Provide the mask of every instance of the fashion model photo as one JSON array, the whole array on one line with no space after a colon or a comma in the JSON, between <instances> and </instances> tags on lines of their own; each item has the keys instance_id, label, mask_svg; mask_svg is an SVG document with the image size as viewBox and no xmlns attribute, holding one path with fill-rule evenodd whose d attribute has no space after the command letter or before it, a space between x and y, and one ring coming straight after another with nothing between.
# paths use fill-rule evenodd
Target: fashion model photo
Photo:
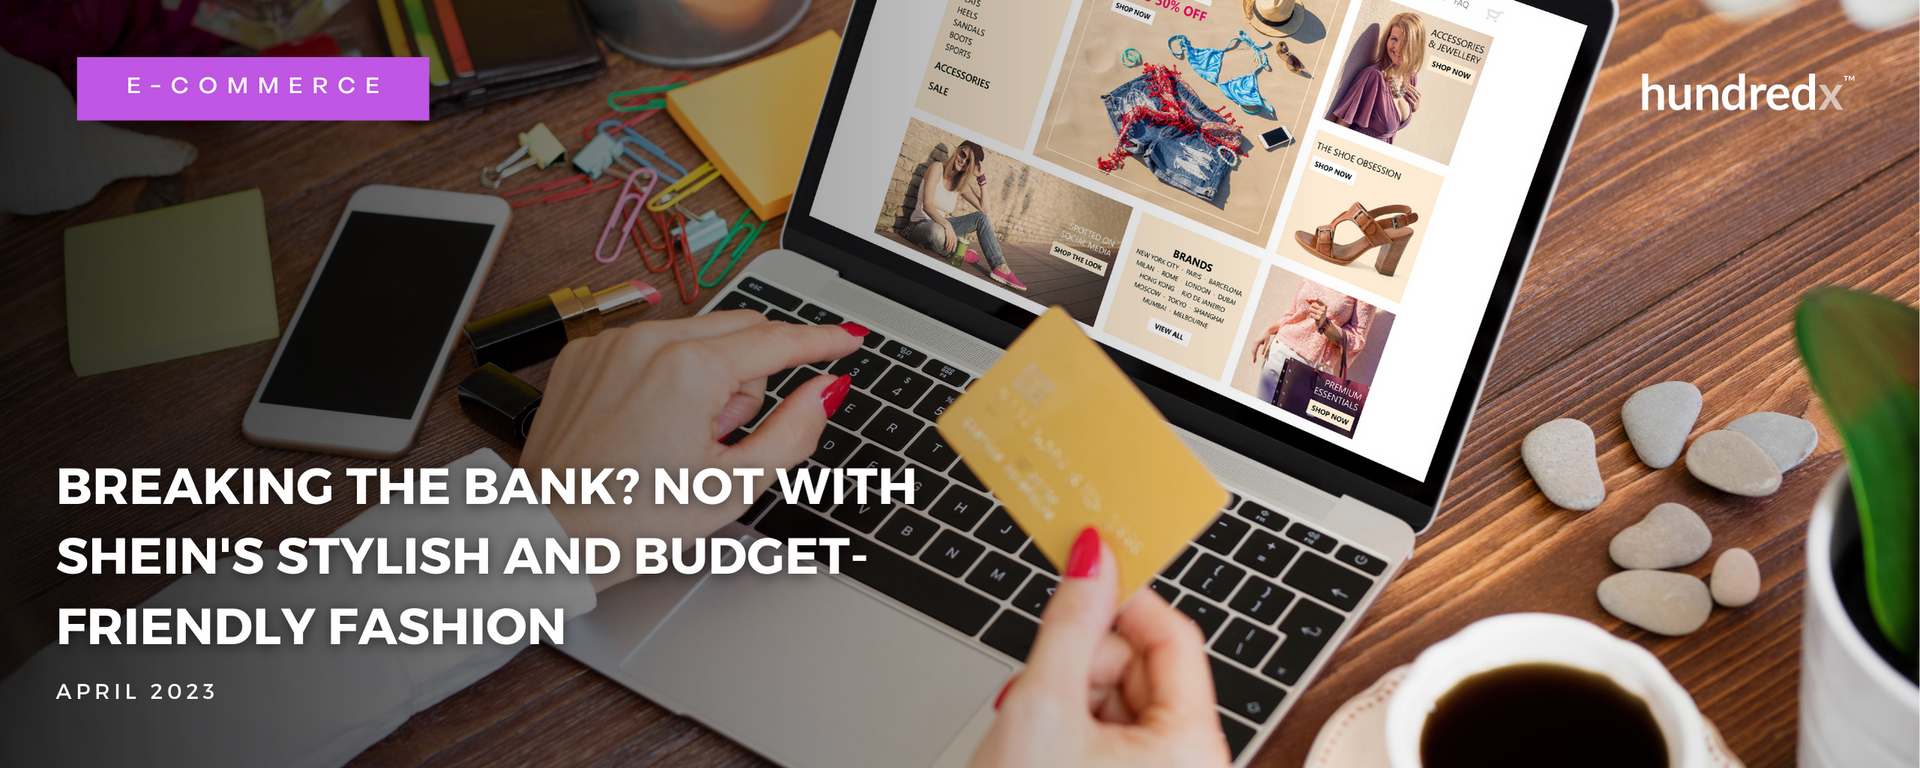
<instances>
[{"instance_id":1,"label":"fashion model photo","mask_svg":"<svg viewBox=\"0 0 1920 768\"><path fill-rule=\"evenodd\" d=\"M1336 90L1324 119L1358 134L1449 165L1493 38L1387 0L1361 0L1356 28L1346 54L1334 75Z\"/></svg>"},{"instance_id":2,"label":"fashion model photo","mask_svg":"<svg viewBox=\"0 0 1920 768\"><path fill-rule=\"evenodd\" d=\"M1340 434L1352 436L1394 321L1394 315L1335 289L1281 268L1270 269L1260 300L1254 311L1245 346L1231 385L1276 408L1313 419Z\"/></svg>"}]
</instances>

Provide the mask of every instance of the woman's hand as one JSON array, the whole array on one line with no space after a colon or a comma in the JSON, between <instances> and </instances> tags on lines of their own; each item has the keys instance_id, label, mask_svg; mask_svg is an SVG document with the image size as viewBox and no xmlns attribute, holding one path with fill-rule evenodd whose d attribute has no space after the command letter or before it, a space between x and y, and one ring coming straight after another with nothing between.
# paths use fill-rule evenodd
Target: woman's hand
<instances>
[{"instance_id":1,"label":"woman's hand","mask_svg":"<svg viewBox=\"0 0 1920 768\"><path fill-rule=\"evenodd\" d=\"M1409 116L1413 112L1419 110L1421 96L1418 90L1409 82L1403 86L1403 90L1407 104Z\"/></svg>"},{"instance_id":2,"label":"woman's hand","mask_svg":"<svg viewBox=\"0 0 1920 768\"><path fill-rule=\"evenodd\" d=\"M951 254L958 244L958 236L950 221L943 220L942 223L945 235L944 248L944 255Z\"/></svg>"},{"instance_id":3,"label":"woman's hand","mask_svg":"<svg viewBox=\"0 0 1920 768\"><path fill-rule=\"evenodd\" d=\"M748 502L769 487L777 468L792 468L812 454L829 412L846 393L846 384L823 374L802 385L774 409L751 435L731 447L717 441L754 417L763 402L766 376L797 365L837 359L858 349L867 330L859 325L804 326L772 321L745 309L684 319L646 322L570 342L557 359L520 463L537 486L543 467L565 477L566 468L635 468L642 479L629 490L609 476L605 484L614 504L554 503L549 507L569 537L609 537L622 547L621 565L611 573L591 577L597 591L632 577L635 537L692 539L705 536L744 513ZM652 505L653 470L709 469L760 468L766 471L746 494L738 487L724 504Z\"/></svg>"},{"instance_id":4,"label":"woman's hand","mask_svg":"<svg viewBox=\"0 0 1920 768\"><path fill-rule=\"evenodd\" d=\"M1325 321L1327 317L1327 308L1324 302L1316 299L1308 301L1308 315L1316 328L1320 327Z\"/></svg>"},{"instance_id":5,"label":"woman's hand","mask_svg":"<svg viewBox=\"0 0 1920 768\"><path fill-rule=\"evenodd\" d=\"M1093 766L1171 768L1217 768L1228 765L1231 757L1214 708L1215 699L1203 639L1195 624L1150 590L1141 590L1115 621L1116 582L1114 557L1093 528L1087 528L1074 545L1062 582L1043 613L1043 622L1024 671L1009 682L996 705L1000 714L971 760L976 768L1081 768Z\"/></svg>"}]
</instances>

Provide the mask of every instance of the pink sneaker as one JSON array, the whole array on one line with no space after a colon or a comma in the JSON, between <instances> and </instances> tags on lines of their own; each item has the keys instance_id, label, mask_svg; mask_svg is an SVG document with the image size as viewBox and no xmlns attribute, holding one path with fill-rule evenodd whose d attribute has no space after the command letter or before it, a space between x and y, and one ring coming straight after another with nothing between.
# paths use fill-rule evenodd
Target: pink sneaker
<instances>
[{"instance_id":1,"label":"pink sneaker","mask_svg":"<svg viewBox=\"0 0 1920 768\"><path fill-rule=\"evenodd\" d=\"M976 251L968 250L963 258L964 263L969 264L977 264L980 260L980 254Z\"/></svg>"},{"instance_id":2,"label":"pink sneaker","mask_svg":"<svg viewBox=\"0 0 1920 768\"><path fill-rule=\"evenodd\" d=\"M1022 282L1010 271L1004 271L996 270L991 273L991 278L1000 283L1008 286L1020 291L1027 291L1028 287Z\"/></svg>"}]
</instances>

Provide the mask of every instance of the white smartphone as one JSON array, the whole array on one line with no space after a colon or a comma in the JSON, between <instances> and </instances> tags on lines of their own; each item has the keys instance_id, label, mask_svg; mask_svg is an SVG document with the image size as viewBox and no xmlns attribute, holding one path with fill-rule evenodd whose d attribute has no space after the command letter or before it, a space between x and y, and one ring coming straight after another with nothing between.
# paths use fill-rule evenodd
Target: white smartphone
<instances>
[{"instance_id":1,"label":"white smartphone","mask_svg":"<svg viewBox=\"0 0 1920 768\"><path fill-rule=\"evenodd\" d=\"M354 192L243 420L243 434L260 445L375 458L396 458L411 448L449 355L507 229L511 207L497 196L375 185Z\"/></svg>"},{"instance_id":2,"label":"white smartphone","mask_svg":"<svg viewBox=\"0 0 1920 768\"><path fill-rule=\"evenodd\" d=\"M1271 150L1285 147L1293 143L1294 138L1288 129L1284 126L1279 126L1261 134L1260 136L1264 149Z\"/></svg>"}]
</instances>

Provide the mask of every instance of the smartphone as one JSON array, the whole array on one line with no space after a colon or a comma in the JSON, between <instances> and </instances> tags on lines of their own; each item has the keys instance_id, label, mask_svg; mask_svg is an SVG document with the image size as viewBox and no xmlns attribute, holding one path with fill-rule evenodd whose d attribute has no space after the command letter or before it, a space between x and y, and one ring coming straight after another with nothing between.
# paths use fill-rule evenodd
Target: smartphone
<instances>
[{"instance_id":1,"label":"smartphone","mask_svg":"<svg viewBox=\"0 0 1920 768\"><path fill-rule=\"evenodd\" d=\"M1294 138L1285 126L1280 126L1263 133L1260 136L1263 146L1269 150L1286 147L1293 143Z\"/></svg>"},{"instance_id":2,"label":"smartphone","mask_svg":"<svg viewBox=\"0 0 1920 768\"><path fill-rule=\"evenodd\" d=\"M243 435L256 444L372 458L397 458L411 448L447 360L503 237L510 217L509 204L495 196L377 185L361 188L352 195L243 420Z\"/></svg>"}]
</instances>

